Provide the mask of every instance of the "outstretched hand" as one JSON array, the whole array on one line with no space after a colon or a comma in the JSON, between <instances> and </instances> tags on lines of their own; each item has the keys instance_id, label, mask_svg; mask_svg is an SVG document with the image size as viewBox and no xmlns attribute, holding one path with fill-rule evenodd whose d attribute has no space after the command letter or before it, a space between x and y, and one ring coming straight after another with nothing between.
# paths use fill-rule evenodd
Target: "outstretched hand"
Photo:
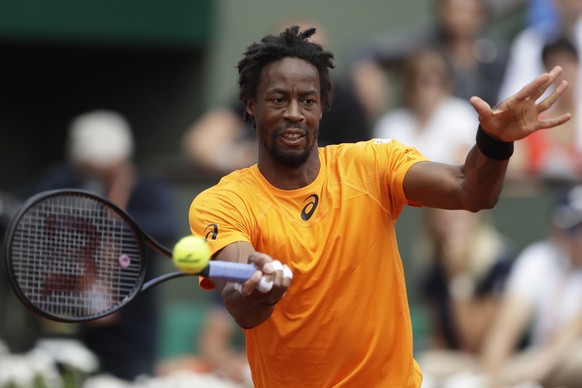
<instances>
[{"instance_id":1,"label":"outstretched hand","mask_svg":"<svg viewBox=\"0 0 582 388\"><path fill-rule=\"evenodd\" d=\"M572 114L568 113L555 117L540 119L540 114L549 109L555 103L568 87L567 81L562 81L550 95L538 103L537 101L555 81L562 72L561 67L556 66L549 73L545 73L539 76L515 94L491 108L487 102L478 97L472 97L470 101L474 108L478 112L480 124L486 133L498 140L508 142L520 140L538 130L556 127L570 120Z\"/></svg>"}]
</instances>

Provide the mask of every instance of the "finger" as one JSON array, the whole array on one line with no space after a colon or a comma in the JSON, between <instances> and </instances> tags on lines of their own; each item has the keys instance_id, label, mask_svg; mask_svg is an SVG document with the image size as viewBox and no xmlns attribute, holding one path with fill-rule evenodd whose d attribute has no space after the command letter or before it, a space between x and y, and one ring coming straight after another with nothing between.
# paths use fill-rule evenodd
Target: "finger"
<instances>
[{"instance_id":1,"label":"finger","mask_svg":"<svg viewBox=\"0 0 582 388\"><path fill-rule=\"evenodd\" d=\"M471 106L472 105L478 114L481 121L482 120L486 120L490 119L493 114L492 110L490 106L487 102L480 98L476 96L475 96L470 99Z\"/></svg>"},{"instance_id":2,"label":"finger","mask_svg":"<svg viewBox=\"0 0 582 388\"><path fill-rule=\"evenodd\" d=\"M263 290L270 291L274 285L283 285L283 287L288 288L291 282L285 278L285 274L289 275L290 270L287 266L282 264L279 260L273 260L273 261L264 265L263 270L265 274L261 280L261 284L259 286L259 291ZM284 269L287 268L287 271Z\"/></svg>"},{"instance_id":3,"label":"finger","mask_svg":"<svg viewBox=\"0 0 582 388\"><path fill-rule=\"evenodd\" d=\"M537 105L538 112L543 112L550 108L568 88L568 84L567 81L562 81L558 86L554 92Z\"/></svg>"},{"instance_id":4,"label":"finger","mask_svg":"<svg viewBox=\"0 0 582 388\"><path fill-rule=\"evenodd\" d=\"M263 277L264 277L263 273L260 271L258 271L253 274L249 280L242 284L242 287L240 291L242 295L247 296L251 295L259 286Z\"/></svg>"},{"instance_id":5,"label":"finger","mask_svg":"<svg viewBox=\"0 0 582 388\"><path fill-rule=\"evenodd\" d=\"M538 98L542 95L561 72L561 67L556 67L549 73L545 73L539 76L525 86L518 92L513 96L509 98L509 100L514 99L523 101L528 99L532 99L536 100Z\"/></svg>"},{"instance_id":6,"label":"finger","mask_svg":"<svg viewBox=\"0 0 582 388\"><path fill-rule=\"evenodd\" d=\"M275 270L271 273L269 273L269 279L274 279L275 285L282 284L286 288L290 285L290 281L291 281L293 277L293 273L287 265L283 265L280 261L274 259L274 261L265 265L265 267L271 267Z\"/></svg>"},{"instance_id":7,"label":"finger","mask_svg":"<svg viewBox=\"0 0 582 388\"><path fill-rule=\"evenodd\" d=\"M550 83L550 78L549 74L543 74L522 88L514 97L518 100L525 101L523 100L533 99L534 101L542 95L543 95Z\"/></svg>"},{"instance_id":8,"label":"finger","mask_svg":"<svg viewBox=\"0 0 582 388\"><path fill-rule=\"evenodd\" d=\"M257 268L262 270L266 263L270 263L274 260L268 255L263 253L257 252L253 252L249 257L249 261L250 263L255 265Z\"/></svg>"},{"instance_id":9,"label":"finger","mask_svg":"<svg viewBox=\"0 0 582 388\"><path fill-rule=\"evenodd\" d=\"M550 72L549 74L552 81L558 78L559 75L562 74L563 69L559 66L555 66Z\"/></svg>"},{"instance_id":10,"label":"finger","mask_svg":"<svg viewBox=\"0 0 582 388\"><path fill-rule=\"evenodd\" d=\"M274 282L273 280L269 280L267 277L263 276L260 280L258 285L257 290L262 293L266 293L270 291L273 288Z\"/></svg>"},{"instance_id":11,"label":"finger","mask_svg":"<svg viewBox=\"0 0 582 388\"><path fill-rule=\"evenodd\" d=\"M283 268L283 278L286 279L292 280L293 278L293 273L290 268L286 265L284 265Z\"/></svg>"},{"instance_id":12,"label":"finger","mask_svg":"<svg viewBox=\"0 0 582 388\"><path fill-rule=\"evenodd\" d=\"M283 285L287 290L290 286L293 278L293 274L290 268L285 265L283 269L282 276L282 281Z\"/></svg>"},{"instance_id":13,"label":"finger","mask_svg":"<svg viewBox=\"0 0 582 388\"><path fill-rule=\"evenodd\" d=\"M558 117L546 119L544 120L540 120L539 125L538 124L539 129L547 129L556 127L565 123L571 119L571 115L572 114L568 113Z\"/></svg>"},{"instance_id":14,"label":"finger","mask_svg":"<svg viewBox=\"0 0 582 388\"><path fill-rule=\"evenodd\" d=\"M275 260L271 262L266 265L270 265L270 267L273 270L267 273L272 273L276 271L282 271L283 269L283 265L279 260Z\"/></svg>"},{"instance_id":15,"label":"finger","mask_svg":"<svg viewBox=\"0 0 582 388\"><path fill-rule=\"evenodd\" d=\"M534 101L541 97L556 80L561 74L562 73L562 69L560 66L556 66L548 73L549 77L545 84L541 87L536 90L538 91L531 96L531 97Z\"/></svg>"}]
</instances>

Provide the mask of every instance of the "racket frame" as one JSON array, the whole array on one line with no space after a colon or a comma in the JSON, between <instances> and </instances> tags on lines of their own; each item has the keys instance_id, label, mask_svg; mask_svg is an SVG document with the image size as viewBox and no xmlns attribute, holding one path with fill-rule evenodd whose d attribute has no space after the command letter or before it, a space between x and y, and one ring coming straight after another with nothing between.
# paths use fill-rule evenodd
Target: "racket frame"
<instances>
[{"instance_id":1,"label":"racket frame","mask_svg":"<svg viewBox=\"0 0 582 388\"><path fill-rule=\"evenodd\" d=\"M145 276L146 269L149 264L145 249L148 247L162 256L172 258L172 252L142 230L132 216L105 198L92 192L80 189L66 188L41 192L31 197L22 204L10 221L3 245L3 250L6 269L12 287L21 302L36 313L50 320L68 323L77 323L95 320L112 314L120 310L129 303L140 293L154 286L169 280L186 276L203 276L241 283L249 279L257 269L251 264L247 264L223 261L212 261L201 271L197 273L188 273L177 271L163 274L146 281ZM139 275L136 279L131 292L113 306L99 314L79 317L65 317L48 313L30 301L21 288L12 267L13 263L11 249L14 236L21 220L35 204L53 197L63 196L64 195L84 197L100 204L102 208L113 211L118 217L122 219L135 235L137 244L139 248L139 257L142 262ZM268 291L272 285L271 281L261 285Z\"/></svg>"}]
</instances>

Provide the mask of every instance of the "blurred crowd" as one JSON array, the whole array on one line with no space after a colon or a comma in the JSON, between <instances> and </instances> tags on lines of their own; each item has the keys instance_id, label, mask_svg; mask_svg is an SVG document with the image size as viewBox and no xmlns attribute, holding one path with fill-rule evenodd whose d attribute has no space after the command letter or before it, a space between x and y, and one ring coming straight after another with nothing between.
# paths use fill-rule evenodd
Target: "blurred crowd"
<instances>
[{"instance_id":1,"label":"blurred crowd","mask_svg":"<svg viewBox=\"0 0 582 388\"><path fill-rule=\"evenodd\" d=\"M468 150L474 145L478 116L467 100L475 94L494 106L541 73L559 64L570 87L548 115L571 112L574 118L556 130L542 131L517 144L508 172L508 180L541 182L552 188L553 202L547 209L544 238L534 237L522 248L501 232L491 213L435 210L423 211L408 261L421 263L419 282L409 285L419 290L423 317L427 329L416 356L425 376L423 387L582 387L582 350L582 191L582 122L576 117L581 94L582 0L533 0L520 2L523 14L519 31L510 40L496 33L496 23L504 9L503 2L480 0L434 0L434 24L407 31L386 30L351 48L348 72L334 80L335 96L333 107L322 115L319 146L379 138L394 138L418 149L431 160L461 165ZM0 372L8 354L43 350L57 359L63 348L54 349L56 339L85 348L96 359L86 375L107 374L128 384L146 377L164 378L182 373L217 377L225 386L252 387L244 354L244 337L215 295L209 293L202 323L192 353L159 360L157 342L161 334L159 319L163 303L154 289L144 294L118 315L90 324L64 328L31 315L11 294L3 264L0 268ZM132 215L146 232L168 247L178 240L178 210L173 202L170 177L153 174L133 161L133 127L121 113L97 108L71 118L63 163L49 168L19 190L0 195L0 227L2 236L18 205L28 197L43 190L68 187L84 188L105 196ZM255 163L257 156L254 128L243 120L243 107L233 93L232 100L210 108L185 130L180 144L184 165L219 176ZM277 28L292 24L317 27L318 44L327 45L329 37L323 24L308 18L283 21ZM148 277L157 273L159 268L152 267Z\"/></svg>"}]
</instances>

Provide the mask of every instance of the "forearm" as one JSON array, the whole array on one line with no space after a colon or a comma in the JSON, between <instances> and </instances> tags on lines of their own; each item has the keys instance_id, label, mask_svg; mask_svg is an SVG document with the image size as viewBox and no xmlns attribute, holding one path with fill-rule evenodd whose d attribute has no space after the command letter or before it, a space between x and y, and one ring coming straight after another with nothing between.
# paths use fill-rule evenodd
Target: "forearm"
<instances>
[{"instance_id":1,"label":"forearm","mask_svg":"<svg viewBox=\"0 0 582 388\"><path fill-rule=\"evenodd\" d=\"M503 297L501 305L496 315L495 321L485 341L482 351L483 368L490 377L493 382L500 382L504 366L512 355L518 342L529 323L533 313L533 306L528 300L518 296L513 296L508 294ZM496 387L495 383L491 386Z\"/></svg>"},{"instance_id":2,"label":"forearm","mask_svg":"<svg viewBox=\"0 0 582 388\"><path fill-rule=\"evenodd\" d=\"M410 168L404 180L404 188L406 195L409 200L425 207L431 207L445 209L457 209L475 212L494 207L498 201L503 188L505 176L510 158L498 160L485 155L477 144L468 153L463 165L450 165L432 162L419 162Z\"/></svg>"},{"instance_id":3,"label":"forearm","mask_svg":"<svg viewBox=\"0 0 582 388\"><path fill-rule=\"evenodd\" d=\"M509 160L495 160L484 155L476 144L468 154L462 169L463 175L463 180L461 194L461 201L464 209L471 211L477 211L494 207L498 201L502 191L506 172Z\"/></svg>"},{"instance_id":4,"label":"forearm","mask_svg":"<svg viewBox=\"0 0 582 388\"><path fill-rule=\"evenodd\" d=\"M451 300L451 310L460 342L462 350L473 353L478 353L492 321L494 317L496 304L492 298L486 298L480 299L473 297L466 299L455 299Z\"/></svg>"},{"instance_id":5,"label":"forearm","mask_svg":"<svg viewBox=\"0 0 582 388\"><path fill-rule=\"evenodd\" d=\"M578 341L582 334L582 314L571 322L555 336L545 351L545 360L548 366L548 371L552 371L556 367L568 356L569 352L574 346L578 346L579 342Z\"/></svg>"},{"instance_id":6,"label":"forearm","mask_svg":"<svg viewBox=\"0 0 582 388\"><path fill-rule=\"evenodd\" d=\"M483 370L487 375L491 382L490 386L493 388L497 388L502 384L503 378L503 369L514 351L515 345L513 338L509 338L506 336L495 335L493 339L486 340L482 352L481 358Z\"/></svg>"}]
</instances>

